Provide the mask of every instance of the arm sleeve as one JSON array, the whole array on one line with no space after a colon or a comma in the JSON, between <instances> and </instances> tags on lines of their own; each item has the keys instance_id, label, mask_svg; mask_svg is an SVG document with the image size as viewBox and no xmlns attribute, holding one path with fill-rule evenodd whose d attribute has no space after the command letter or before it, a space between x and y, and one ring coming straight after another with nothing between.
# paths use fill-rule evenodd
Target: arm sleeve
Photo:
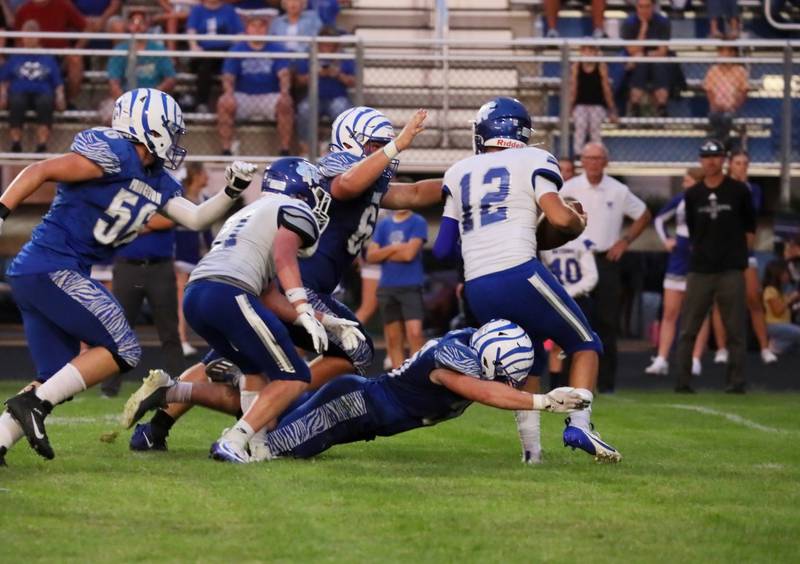
<instances>
[{"instance_id":1,"label":"arm sleeve","mask_svg":"<svg viewBox=\"0 0 800 564\"><path fill-rule=\"evenodd\" d=\"M204 202L198 205L182 197L174 197L167 201L160 211L170 219L192 230L197 231L206 229L232 206L234 199L229 198L223 191L221 191Z\"/></svg>"},{"instance_id":2,"label":"arm sleeve","mask_svg":"<svg viewBox=\"0 0 800 564\"><path fill-rule=\"evenodd\" d=\"M78 154L90 160L99 166L103 171L104 175L108 176L118 174L122 171L122 162L118 153L114 151L111 145L98 131L89 129L81 132L76 135L70 148L70 151Z\"/></svg>"},{"instance_id":3,"label":"arm sleeve","mask_svg":"<svg viewBox=\"0 0 800 564\"><path fill-rule=\"evenodd\" d=\"M549 153L545 153L544 158L539 158L532 173L531 180L534 189L534 193L537 203L544 194L559 191L563 185L563 179L560 172L557 159Z\"/></svg>"},{"instance_id":4,"label":"arm sleeve","mask_svg":"<svg viewBox=\"0 0 800 564\"><path fill-rule=\"evenodd\" d=\"M458 223L455 219L448 217L443 217L440 226L433 248L433 255L440 260L445 260L455 258L457 254L459 236Z\"/></svg>"},{"instance_id":5,"label":"arm sleeve","mask_svg":"<svg viewBox=\"0 0 800 564\"><path fill-rule=\"evenodd\" d=\"M654 227L661 241L664 242L669 238L665 228L665 223L671 220L676 215L678 207L683 198L683 194L680 194L668 202L657 214L654 220Z\"/></svg>"},{"instance_id":6,"label":"arm sleeve","mask_svg":"<svg viewBox=\"0 0 800 564\"><path fill-rule=\"evenodd\" d=\"M481 374L481 369L480 362L475 352L469 347L455 341L449 341L438 345L434 351L434 358L438 368L445 368L462 374L469 375L479 378Z\"/></svg>"},{"instance_id":7,"label":"arm sleeve","mask_svg":"<svg viewBox=\"0 0 800 564\"><path fill-rule=\"evenodd\" d=\"M629 189L626 187L627 190L624 203L624 212L626 216L633 220L636 220L644 214L647 209L647 207L645 203Z\"/></svg>"},{"instance_id":8,"label":"arm sleeve","mask_svg":"<svg viewBox=\"0 0 800 564\"><path fill-rule=\"evenodd\" d=\"M314 245L319 237L319 230L316 222L310 211L294 205L285 205L280 208L278 215L278 225L287 229L298 235L302 241L302 248L310 247Z\"/></svg>"},{"instance_id":9,"label":"arm sleeve","mask_svg":"<svg viewBox=\"0 0 800 564\"><path fill-rule=\"evenodd\" d=\"M445 194L445 201L443 213L443 219L447 218L455 220L457 225L459 218L459 208L454 197L447 186L443 186L443 191Z\"/></svg>"}]
</instances>

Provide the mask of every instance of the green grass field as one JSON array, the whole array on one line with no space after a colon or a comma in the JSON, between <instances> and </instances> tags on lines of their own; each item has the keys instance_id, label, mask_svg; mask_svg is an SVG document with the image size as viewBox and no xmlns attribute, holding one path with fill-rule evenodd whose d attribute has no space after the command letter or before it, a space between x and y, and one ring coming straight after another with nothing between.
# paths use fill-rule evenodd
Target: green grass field
<instances>
[{"instance_id":1,"label":"green grass field","mask_svg":"<svg viewBox=\"0 0 800 564\"><path fill-rule=\"evenodd\" d=\"M623 393L597 400L594 419L603 436L623 452L624 462L615 466L594 464L588 455L561 447L561 417L543 414L544 465L527 468L520 463L513 414L473 405L462 418L392 438L338 447L313 461L282 460L240 467L213 462L206 458L209 445L232 419L198 409L173 430L168 453L134 454L127 449L127 432L111 445L99 441L100 434L111 429L125 399L103 400L92 390L50 415L48 431L57 453L54 461L39 460L23 441L6 457L10 467L0 469L0 562L78 561L489 562L798 562L800 554L800 395L756 393L745 397L710 393L689 397L663 393ZM0 393L5 398L20 386L2 383Z\"/></svg>"}]
</instances>

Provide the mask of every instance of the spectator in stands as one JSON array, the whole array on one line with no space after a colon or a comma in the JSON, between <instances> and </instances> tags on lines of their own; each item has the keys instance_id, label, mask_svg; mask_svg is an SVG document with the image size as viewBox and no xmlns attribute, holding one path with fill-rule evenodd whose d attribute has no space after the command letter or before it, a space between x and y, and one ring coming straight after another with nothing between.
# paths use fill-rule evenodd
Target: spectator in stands
<instances>
[{"instance_id":1,"label":"spectator in stands","mask_svg":"<svg viewBox=\"0 0 800 564\"><path fill-rule=\"evenodd\" d=\"M27 110L35 111L38 126L36 132L37 143L36 152L41 153L46 152L52 124L54 109L64 110L66 105L60 68L55 57L47 54L13 54L0 71L0 108L8 108L9 116L11 147L11 152L22 152L22 128ZM25 37L20 41L25 48L40 48L40 40L35 37ZM28 19L22 27L22 31L33 33L40 32L38 22Z\"/></svg>"},{"instance_id":2,"label":"spectator in stands","mask_svg":"<svg viewBox=\"0 0 800 564\"><path fill-rule=\"evenodd\" d=\"M158 0L159 5L162 9L161 13L154 17L154 21L158 23L163 23L164 29L167 34L177 34L183 30L187 21L191 9L200 2L197 0ZM174 40L167 40L166 45L167 49L171 51L175 51L178 43Z\"/></svg>"},{"instance_id":3,"label":"spectator in stands","mask_svg":"<svg viewBox=\"0 0 800 564\"><path fill-rule=\"evenodd\" d=\"M800 326L791 322L792 311L800 309L800 293L796 289L786 292L786 288L790 286L791 279L787 264L784 260L777 259L767 264L764 275L763 286L763 304L766 311L767 330L769 335L772 350L778 354L782 354L792 348L800 346Z\"/></svg>"},{"instance_id":4,"label":"spectator in stands","mask_svg":"<svg viewBox=\"0 0 800 564\"><path fill-rule=\"evenodd\" d=\"M591 0L591 9L593 29L592 37L597 39L606 37L604 30L604 12L606 4L606 0ZM547 35L548 38L555 38L559 37L557 26L558 15L561 5L561 0L544 0L544 4L545 16L548 28Z\"/></svg>"},{"instance_id":5,"label":"spectator in stands","mask_svg":"<svg viewBox=\"0 0 800 564\"><path fill-rule=\"evenodd\" d=\"M646 206L627 186L605 174L604 170L608 163L608 152L601 143L589 143L583 149L581 160L584 173L566 182L560 192L563 197L573 197L581 203L589 218L582 238L593 243L599 276L597 285L591 294L595 307L595 317L591 322L603 342L604 353L600 358L598 386L600 392L614 392L617 357L617 336L619 324L619 314L622 290L620 260L631 244L642 232L651 220L651 215ZM633 221L626 234L622 235L623 223L626 216Z\"/></svg>"},{"instance_id":6,"label":"spectator in stands","mask_svg":"<svg viewBox=\"0 0 800 564\"><path fill-rule=\"evenodd\" d=\"M218 35L228 35L239 34L243 32L241 19L232 6L220 0L202 0L202 2L192 8L187 21L187 34ZM197 74L197 112L207 113L211 105L210 96L214 79L220 72L222 64L222 59L216 58L192 58L191 69ZM190 49L195 52L210 51L226 51L232 46L229 41L210 40L189 41Z\"/></svg>"},{"instance_id":7,"label":"spectator in stands","mask_svg":"<svg viewBox=\"0 0 800 564\"><path fill-rule=\"evenodd\" d=\"M573 151L576 157L580 154L584 145L588 140L598 144L601 140L601 125L607 116L613 123L618 120L616 108L611 89L606 63L588 62L573 63L571 71L570 93L574 131ZM599 48L587 45L580 47L580 55L586 57L599 55Z\"/></svg>"},{"instance_id":8,"label":"spectator in stands","mask_svg":"<svg viewBox=\"0 0 800 564\"><path fill-rule=\"evenodd\" d=\"M731 39L739 38L740 32L740 18L738 0L708 0L707 4L707 8L710 25L710 37L718 39L725 37ZM722 20L726 28L726 32L724 35L720 29L720 20Z\"/></svg>"},{"instance_id":9,"label":"spectator in stands","mask_svg":"<svg viewBox=\"0 0 800 564\"><path fill-rule=\"evenodd\" d=\"M223 93L218 102L218 128L223 154L230 156L234 134L234 120L265 117L270 120L275 120L277 124L281 155L289 155L294 125L294 111L293 102L290 94L291 76L286 60L271 58L256 58L250 59L230 58L225 60L223 68ZM280 44L252 41L235 44L230 52L265 52L280 53L285 51ZM247 19L246 35L265 35L267 23L264 15L252 15Z\"/></svg>"},{"instance_id":10,"label":"spectator in stands","mask_svg":"<svg viewBox=\"0 0 800 564\"><path fill-rule=\"evenodd\" d=\"M87 28L87 21L70 0L28 0L18 8L15 19L15 26L19 31L27 21L33 20L37 22L41 31L52 32L83 31ZM73 104L80 92L83 79L83 61L81 56L75 55L68 55L63 58L63 65L66 78L66 97L69 103ZM48 48L66 48L70 46L70 40L64 39L42 39L41 46ZM86 44L85 40L75 41L75 47L82 47Z\"/></svg>"},{"instance_id":11,"label":"spectator in stands","mask_svg":"<svg viewBox=\"0 0 800 564\"><path fill-rule=\"evenodd\" d=\"M318 84L319 116L326 116L332 120L353 105L348 95L347 89L355 86L355 62L351 60L335 60L325 59L323 55L329 53L335 53L339 51L339 44L332 42L320 42L318 48L321 56L319 61L320 67ZM313 119L309 100L307 96L298 103L297 114L297 127L301 145L301 153L307 154L308 144L313 141L309 138L309 121ZM296 61L296 83L300 86L307 86L309 81L309 66L307 60ZM320 32L319 37L335 37L340 35L335 28L323 27Z\"/></svg>"},{"instance_id":12,"label":"spectator in stands","mask_svg":"<svg viewBox=\"0 0 800 564\"><path fill-rule=\"evenodd\" d=\"M281 5L286 13L272 20L269 29L269 35L282 36L317 36L323 24L316 11L307 10L307 0L282 0ZM308 51L310 44L294 41L283 42L283 47L288 51Z\"/></svg>"},{"instance_id":13,"label":"spectator in stands","mask_svg":"<svg viewBox=\"0 0 800 564\"><path fill-rule=\"evenodd\" d=\"M73 0L75 6L87 20L87 31L98 32L103 32L106 27L108 19L113 16L118 14L122 5L122 0Z\"/></svg>"},{"instance_id":14,"label":"spectator in stands","mask_svg":"<svg viewBox=\"0 0 800 564\"><path fill-rule=\"evenodd\" d=\"M183 313L182 307L184 290L191 272L205 253L210 247L212 240L211 230L207 230L200 232L176 225L175 236L175 275L177 287L178 317L178 331L184 356L190 356L199 352L189 343L187 326ZM185 177L182 182L185 198L197 204L202 203L205 199L202 193L208 182L208 175L202 162L189 162L185 168Z\"/></svg>"},{"instance_id":15,"label":"spectator in stands","mask_svg":"<svg viewBox=\"0 0 800 564\"><path fill-rule=\"evenodd\" d=\"M129 82L126 73L129 61L127 55L111 57L108 62L107 68L111 98L116 99L126 91L134 87L143 88L155 88L168 93L174 89L176 82L176 72L171 59L167 57L136 56L135 81ZM132 10L128 16L128 32L141 34L147 32L149 26L147 12L140 10ZM164 45L152 40L141 39L136 41L136 51L148 50L157 51L164 51ZM115 49L124 50L129 48L130 41L125 41L115 46Z\"/></svg>"},{"instance_id":16,"label":"spectator in stands","mask_svg":"<svg viewBox=\"0 0 800 564\"><path fill-rule=\"evenodd\" d=\"M719 62L710 67L704 79L703 86L709 102L709 112L710 132L712 137L721 141L730 149L730 133L735 115L742 107L746 100L749 86L748 73L744 65L737 62ZM737 51L734 46L720 46L717 52L719 57L737 57Z\"/></svg>"},{"instance_id":17,"label":"spectator in stands","mask_svg":"<svg viewBox=\"0 0 800 564\"><path fill-rule=\"evenodd\" d=\"M387 353L391 360L393 369L399 367L406 356L403 349L404 336L409 345L409 353L413 354L421 348L425 340L423 329L424 310L422 294L424 275L422 260L422 247L427 238L427 223L423 217L408 210L398 210L377 224L373 240L367 248L367 261L374 263L381 263L382 267L378 291L378 299L384 325Z\"/></svg>"},{"instance_id":18,"label":"spectator in stands","mask_svg":"<svg viewBox=\"0 0 800 564\"><path fill-rule=\"evenodd\" d=\"M338 0L309 0L309 9L316 11L324 26L331 26L335 27L336 23L336 19L339 13L340 9Z\"/></svg>"},{"instance_id":19,"label":"spectator in stands","mask_svg":"<svg viewBox=\"0 0 800 564\"><path fill-rule=\"evenodd\" d=\"M745 393L744 363L746 350L745 287L743 272L747 266L748 254L753 244L755 229L755 216L750 192L744 184L725 175L723 169L726 151L723 144L717 140L708 140L700 147L700 162L704 172L704 180L686 191L685 198L686 218L691 246L689 270L684 305L681 314L680 332L677 355L678 377L676 393L695 393L690 385L692 352L698 332L716 299L727 334L727 348L730 354L727 366L727 393Z\"/></svg>"},{"instance_id":20,"label":"spectator in stands","mask_svg":"<svg viewBox=\"0 0 800 564\"><path fill-rule=\"evenodd\" d=\"M642 101L645 93L650 92L654 98L656 116L667 116L667 104L673 80L674 69L673 65L660 63L627 63L626 70L630 71L630 94L631 114L635 117L642 116ZM669 20L663 15L655 12L653 0L637 0L635 13L630 15L622 24L621 37L627 40L669 40L671 36L671 26ZM668 55L667 45L656 47L627 46L626 50L630 56L663 57Z\"/></svg>"}]
</instances>

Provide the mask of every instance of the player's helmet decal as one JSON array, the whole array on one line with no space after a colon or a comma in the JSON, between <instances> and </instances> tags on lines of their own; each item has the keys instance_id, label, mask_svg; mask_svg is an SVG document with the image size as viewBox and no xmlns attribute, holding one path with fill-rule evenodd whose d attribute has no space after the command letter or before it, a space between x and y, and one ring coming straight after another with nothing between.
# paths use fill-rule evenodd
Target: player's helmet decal
<instances>
[{"instance_id":1,"label":"player's helmet decal","mask_svg":"<svg viewBox=\"0 0 800 564\"><path fill-rule=\"evenodd\" d=\"M262 191L281 194L300 199L307 203L311 209L319 228L320 233L324 231L329 221L328 211L331 203L331 196L323 186L323 178L318 168L310 162L298 157L286 157L277 160L265 171L262 182Z\"/></svg>"}]
</instances>

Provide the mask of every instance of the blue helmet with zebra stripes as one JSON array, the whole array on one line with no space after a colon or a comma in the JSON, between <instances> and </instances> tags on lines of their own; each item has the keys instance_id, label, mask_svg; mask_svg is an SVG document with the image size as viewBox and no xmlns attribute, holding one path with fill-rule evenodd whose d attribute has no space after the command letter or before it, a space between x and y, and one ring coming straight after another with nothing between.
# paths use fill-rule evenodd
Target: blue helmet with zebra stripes
<instances>
[{"instance_id":1,"label":"blue helmet with zebra stripes","mask_svg":"<svg viewBox=\"0 0 800 564\"><path fill-rule=\"evenodd\" d=\"M157 89L140 88L126 92L116 100L112 120L112 128L129 138L144 145L150 153L163 161L166 167L175 170L180 167L188 151L179 145L180 138L186 131L182 111L177 102L169 95Z\"/></svg>"},{"instance_id":2,"label":"blue helmet with zebra stripes","mask_svg":"<svg viewBox=\"0 0 800 564\"><path fill-rule=\"evenodd\" d=\"M330 148L331 152L347 152L359 158L363 158L369 154L366 148L368 143L373 142L384 144L388 143L394 139L395 135L391 122L383 113L370 107L360 106L342 112L333 122L332 127Z\"/></svg>"},{"instance_id":3,"label":"blue helmet with zebra stripes","mask_svg":"<svg viewBox=\"0 0 800 564\"><path fill-rule=\"evenodd\" d=\"M483 379L504 381L515 387L521 385L527 378L533 365L534 359L534 349L532 341L522 327L505 319L494 319L478 329L471 338L470 345L477 353L481 366Z\"/></svg>"}]
</instances>

